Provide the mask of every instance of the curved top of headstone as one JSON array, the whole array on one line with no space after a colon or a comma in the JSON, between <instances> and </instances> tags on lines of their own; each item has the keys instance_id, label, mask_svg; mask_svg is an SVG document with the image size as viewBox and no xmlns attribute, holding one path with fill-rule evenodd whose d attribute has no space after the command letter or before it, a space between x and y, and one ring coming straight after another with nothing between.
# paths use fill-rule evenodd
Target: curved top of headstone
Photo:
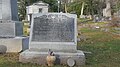
<instances>
[{"instance_id":1,"label":"curved top of headstone","mask_svg":"<svg viewBox=\"0 0 120 67\"><path fill-rule=\"evenodd\" d=\"M17 0L0 0L0 20L11 20L18 21L18 15L17 4Z\"/></svg>"}]
</instances>

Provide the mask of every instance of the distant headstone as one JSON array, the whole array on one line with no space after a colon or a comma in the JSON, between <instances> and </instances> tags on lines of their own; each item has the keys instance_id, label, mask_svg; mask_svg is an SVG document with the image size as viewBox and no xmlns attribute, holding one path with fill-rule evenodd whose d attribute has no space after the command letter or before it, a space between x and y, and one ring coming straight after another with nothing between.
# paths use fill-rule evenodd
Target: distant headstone
<instances>
[{"instance_id":1,"label":"distant headstone","mask_svg":"<svg viewBox=\"0 0 120 67\"><path fill-rule=\"evenodd\" d=\"M107 8L103 9L103 16L108 17L110 18L111 16L111 7L110 0L106 0L106 7Z\"/></svg>"},{"instance_id":2,"label":"distant headstone","mask_svg":"<svg viewBox=\"0 0 120 67\"><path fill-rule=\"evenodd\" d=\"M115 30L120 31L120 28L114 28Z\"/></svg>"},{"instance_id":3,"label":"distant headstone","mask_svg":"<svg viewBox=\"0 0 120 67\"><path fill-rule=\"evenodd\" d=\"M34 3L31 5L26 7L27 19L27 20L31 22L32 18L32 14L39 13L48 13L48 9L49 5L48 4L41 1L40 1L36 3Z\"/></svg>"}]
</instances>

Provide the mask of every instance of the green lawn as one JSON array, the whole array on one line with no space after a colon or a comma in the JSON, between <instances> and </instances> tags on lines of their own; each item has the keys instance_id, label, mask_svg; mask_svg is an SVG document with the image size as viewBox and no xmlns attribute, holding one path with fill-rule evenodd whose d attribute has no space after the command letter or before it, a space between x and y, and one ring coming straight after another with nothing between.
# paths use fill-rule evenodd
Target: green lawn
<instances>
[{"instance_id":1,"label":"green lawn","mask_svg":"<svg viewBox=\"0 0 120 67\"><path fill-rule=\"evenodd\" d=\"M120 67L120 36L111 34L112 33L106 32L102 32L98 30L91 30L88 28L84 28L80 30L82 31L84 35L86 35L87 40L83 42L79 42L78 45L78 49L80 49L84 51L93 52L90 54L86 54L86 63L85 67Z\"/></svg>"},{"instance_id":2,"label":"green lawn","mask_svg":"<svg viewBox=\"0 0 120 67\"><path fill-rule=\"evenodd\" d=\"M86 56L86 65L83 67L120 67L120 36L111 34L111 33L106 32L102 32L98 30L92 30L88 28L83 28L79 30L83 32L82 33L86 36L86 41L78 42L78 49L85 51L92 52L91 54L85 54ZM46 66L39 66L41 65L27 63L27 64L20 63L18 60L19 54L15 53L8 53L6 54L0 54L0 67L48 67ZM68 67L66 66L61 66L59 65L57 66L57 65L53 67Z\"/></svg>"}]
</instances>

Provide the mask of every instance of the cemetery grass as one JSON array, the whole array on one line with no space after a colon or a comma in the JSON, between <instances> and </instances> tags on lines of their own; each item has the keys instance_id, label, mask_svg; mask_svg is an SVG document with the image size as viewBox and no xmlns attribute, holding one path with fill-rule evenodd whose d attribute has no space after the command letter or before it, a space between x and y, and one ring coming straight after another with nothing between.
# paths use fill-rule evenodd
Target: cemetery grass
<instances>
[{"instance_id":1,"label":"cemetery grass","mask_svg":"<svg viewBox=\"0 0 120 67\"><path fill-rule=\"evenodd\" d=\"M86 52L89 52L85 54L86 56L86 65L83 67L120 67L120 36L118 35L113 34L110 32L103 32L98 29L83 28L80 30L86 37L86 41L79 42L78 45L78 49L80 49Z\"/></svg>"},{"instance_id":2,"label":"cemetery grass","mask_svg":"<svg viewBox=\"0 0 120 67\"><path fill-rule=\"evenodd\" d=\"M78 49L82 50L86 52L89 52L87 53L85 53L86 58L86 62L85 66L82 67L120 67L120 36L113 34L112 34L108 32L103 32L97 29L83 28L79 30L83 33L83 35L87 36L86 37L86 40L84 41L78 42ZM46 66L41 66L36 64L26 63L21 63L17 60L19 60L19 53L9 53L5 54L0 54L0 67L48 67ZM66 67L68 66L56 65L53 67ZM92 53L89 53L90 51Z\"/></svg>"}]
</instances>

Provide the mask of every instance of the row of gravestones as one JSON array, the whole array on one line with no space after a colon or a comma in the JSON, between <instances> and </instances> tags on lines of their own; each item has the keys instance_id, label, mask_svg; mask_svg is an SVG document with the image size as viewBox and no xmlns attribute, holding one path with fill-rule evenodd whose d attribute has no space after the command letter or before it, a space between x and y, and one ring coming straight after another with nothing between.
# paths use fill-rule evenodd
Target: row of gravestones
<instances>
[{"instance_id":1,"label":"row of gravestones","mask_svg":"<svg viewBox=\"0 0 120 67\"><path fill-rule=\"evenodd\" d=\"M34 48L34 47L39 49L41 49L42 47L37 47L38 45L35 47L35 45L32 46L32 43L37 44L33 42L43 42L43 45L44 45L44 42L51 42L53 44L53 42L57 42L54 44L59 43L59 47L56 49L56 47L54 48L54 46L52 48L51 47L47 47L47 45L44 48L47 48L47 49L55 49L55 50L58 50L59 47L61 46L62 43L65 44L62 46L63 48L62 49L66 49L67 50L68 49L69 50L69 49L76 50L76 45L77 45L77 23L76 23L76 18L78 17L76 15L72 15L72 14L58 14L57 13L55 14L54 12L53 14L51 13L51 14L35 14L35 15L33 15L33 19L32 20L34 21L32 22L31 34L30 34L30 42L29 43L30 43L30 46L29 46L30 48ZM3 14L3 10L6 13L6 16L5 16L6 18L1 18L2 19L0 24L0 30L1 32L0 32L0 37L1 37L1 39L3 40L3 38L9 39L8 38L12 38L13 39L13 38L16 38L16 36L20 36L21 37L22 36L22 23L18 21L14 21L14 20L19 20L17 18L14 18L17 17L17 15L16 12L17 10L12 8L17 8L17 6L15 6L17 4L17 0L6 0L6 1L4 1L2 0L0 1L0 5L4 6L5 7L6 6L7 7L8 5L11 5L9 6L9 10L11 10L11 12L9 12L7 10L3 9L3 7L1 7L2 9L0 9L0 11L2 11ZM72 46L71 48L67 48L67 49L66 48L67 46ZM63 46L67 44L67 46L66 47L63 47ZM2 17L5 17L1 14L0 16ZM69 45L69 43L72 43ZM14 4L12 4L13 2ZM68 42L68 43L65 43ZM6 5L6 4L8 4ZM12 16L10 17L10 16ZM24 46L22 45L22 46ZM41 46L39 45L39 46ZM14 10L15 10L15 11ZM7 11L7 12L6 11ZM9 17L9 18L8 18ZM45 44L46 44L46 43ZM49 44L49 43L48 43ZM52 45L51 46L52 46ZM31 46L32 46L32 47Z\"/></svg>"},{"instance_id":2,"label":"row of gravestones","mask_svg":"<svg viewBox=\"0 0 120 67\"><path fill-rule=\"evenodd\" d=\"M60 60L60 64L66 64L67 60L71 59L75 61L72 62L77 64L75 65L83 65L85 62L85 57L83 52L79 50L75 49L77 48L77 16L73 14L57 13L50 13L42 14L44 13L33 14L32 17L32 22L31 26L30 37L28 41L28 37L22 37L22 23L21 23L18 21L16 12L17 12L17 6L14 6L17 4L17 0L2 0L0 1L1 9L0 10L3 14L4 13L3 11L5 11L5 16L2 14L0 14L1 23L0 24L0 41L2 46L3 44L6 48L6 51L9 52L19 52L22 50L26 50L20 54L19 61L22 62L28 62L41 64L45 64L46 62L46 60L45 59L48 54L47 50L51 49L52 50L54 51L56 57ZM5 8L2 7L1 6L4 6ZM7 10L6 8L10 8ZM5 21L7 20L8 22ZM28 44L29 41L29 45ZM12 12L9 12L10 11ZM28 48L29 47L29 50Z\"/></svg>"}]
</instances>

